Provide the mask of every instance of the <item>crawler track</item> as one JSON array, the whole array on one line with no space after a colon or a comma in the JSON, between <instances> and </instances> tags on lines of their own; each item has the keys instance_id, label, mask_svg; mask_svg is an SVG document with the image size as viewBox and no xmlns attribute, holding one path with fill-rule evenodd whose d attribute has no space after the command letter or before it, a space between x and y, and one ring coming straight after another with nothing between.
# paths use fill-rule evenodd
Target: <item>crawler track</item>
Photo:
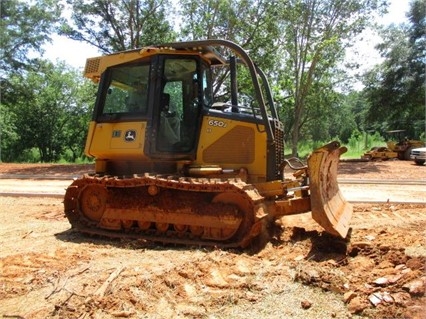
<instances>
[{"instance_id":1,"label":"crawler track","mask_svg":"<svg viewBox=\"0 0 426 319\"><path fill-rule=\"evenodd\" d=\"M262 198L254 188L238 179L225 181L217 179L194 178L167 176L155 176L147 174L143 176L135 175L129 178L86 176L73 182L67 189L64 200L65 214L74 228L84 233L112 237L125 237L147 239L155 242L191 245L230 247L246 247L254 237L258 235L261 227L262 211Z\"/></svg>"}]
</instances>

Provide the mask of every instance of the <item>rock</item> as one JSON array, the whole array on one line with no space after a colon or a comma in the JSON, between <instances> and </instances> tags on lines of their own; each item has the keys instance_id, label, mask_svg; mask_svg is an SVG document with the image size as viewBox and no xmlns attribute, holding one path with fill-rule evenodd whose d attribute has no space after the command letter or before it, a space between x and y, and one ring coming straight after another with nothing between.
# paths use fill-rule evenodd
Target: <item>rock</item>
<instances>
[{"instance_id":1,"label":"rock","mask_svg":"<svg viewBox=\"0 0 426 319\"><path fill-rule=\"evenodd\" d=\"M426 285L426 277L422 277L411 281L404 285L402 288L410 293L410 295L415 296L421 296L425 295Z\"/></svg>"},{"instance_id":2,"label":"rock","mask_svg":"<svg viewBox=\"0 0 426 319\"><path fill-rule=\"evenodd\" d=\"M389 251L391 249L391 245L387 244L381 244L379 247L380 250L383 251Z\"/></svg>"},{"instance_id":3,"label":"rock","mask_svg":"<svg viewBox=\"0 0 426 319\"><path fill-rule=\"evenodd\" d=\"M306 269L304 269L297 273L295 279L300 281L305 284L311 284L318 281L320 279L320 275L318 271L314 269L310 268Z\"/></svg>"},{"instance_id":4,"label":"rock","mask_svg":"<svg viewBox=\"0 0 426 319\"><path fill-rule=\"evenodd\" d=\"M402 274L399 274L391 276L387 279L389 279L389 284L393 284L395 283L403 277L403 275Z\"/></svg>"},{"instance_id":5,"label":"rock","mask_svg":"<svg viewBox=\"0 0 426 319\"><path fill-rule=\"evenodd\" d=\"M382 295L382 300L387 303L393 303L394 301L393 297L391 296L389 292L383 292Z\"/></svg>"},{"instance_id":6,"label":"rock","mask_svg":"<svg viewBox=\"0 0 426 319\"><path fill-rule=\"evenodd\" d=\"M380 286L384 286L388 285L389 281L388 278L384 277L381 277L374 280L374 284Z\"/></svg>"},{"instance_id":7,"label":"rock","mask_svg":"<svg viewBox=\"0 0 426 319\"><path fill-rule=\"evenodd\" d=\"M364 287L367 291L374 291L375 287L374 287L371 285L367 283L366 284L365 282Z\"/></svg>"},{"instance_id":8,"label":"rock","mask_svg":"<svg viewBox=\"0 0 426 319\"><path fill-rule=\"evenodd\" d=\"M402 270L406 268L407 268L405 264L400 264L396 266L395 265L395 270L399 270L397 271Z\"/></svg>"},{"instance_id":9,"label":"rock","mask_svg":"<svg viewBox=\"0 0 426 319\"><path fill-rule=\"evenodd\" d=\"M354 291L350 291L345 293L343 299L345 303L349 303L352 299L356 297L357 295Z\"/></svg>"},{"instance_id":10,"label":"rock","mask_svg":"<svg viewBox=\"0 0 426 319\"><path fill-rule=\"evenodd\" d=\"M309 269L307 272L308 277L312 280L310 281L317 281L320 277L320 276L317 270L313 269Z\"/></svg>"},{"instance_id":11,"label":"rock","mask_svg":"<svg viewBox=\"0 0 426 319\"><path fill-rule=\"evenodd\" d=\"M375 293L371 294L368 298L368 299L373 306L377 307L382 301L382 299L380 293Z\"/></svg>"},{"instance_id":12,"label":"rock","mask_svg":"<svg viewBox=\"0 0 426 319\"><path fill-rule=\"evenodd\" d=\"M406 307L409 302L410 302L411 298L409 293L403 292L396 292L398 293L391 294L391 296L396 304Z\"/></svg>"},{"instance_id":13,"label":"rock","mask_svg":"<svg viewBox=\"0 0 426 319\"><path fill-rule=\"evenodd\" d=\"M301 307L304 309L308 309L311 308L312 304L313 303L307 300L303 300L301 303Z\"/></svg>"},{"instance_id":14,"label":"rock","mask_svg":"<svg viewBox=\"0 0 426 319\"><path fill-rule=\"evenodd\" d=\"M407 261L407 267L411 269L422 269L424 266L424 261L420 258L412 258Z\"/></svg>"},{"instance_id":15,"label":"rock","mask_svg":"<svg viewBox=\"0 0 426 319\"><path fill-rule=\"evenodd\" d=\"M380 263L376 268L392 271L393 271L394 265L393 267L393 263L392 263L388 260L384 260L380 262Z\"/></svg>"},{"instance_id":16,"label":"rock","mask_svg":"<svg viewBox=\"0 0 426 319\"><path fill-rule=\"evenodd\" d=\"M362 313L362 311L368 307L368 304L361 299L361 297L357 296L351 300L348 305L348 310L353 314L358 314Z\"/></svg>"},{"instance_id":17,"label":"rock","mask_svg":"<svg viewBox=\"0 0 426 319\"><path fill-rule=\"evenodd\" d=\"M410 273L412 270L409 268L405 268L401 270L401 273L404 274Z\"/></svg>"},{"instance_id":18,"label":"rock","mask_svg":"<svg viewBox=\"0 0 426 319\"><path fill-rule=\"evenodd\" d=\"M369 301L376 307L378 305L383 302L389 303L393 303L394 301L393 297L391 296L389 292L375 292L368 297Z\"/></svg>"},{"instance_id":19,"label":"rock","mask_svg":"<svg viewBox=\"0 0 426 319\"><path fill-rule=\"evenodd\" d=\"M372 244L369 242L361 241L363 242L355 242L351 244L351 248L353 249L354 248L358 248L362 249L367 247L371 247Z\"/></svg>"}]
</instances>

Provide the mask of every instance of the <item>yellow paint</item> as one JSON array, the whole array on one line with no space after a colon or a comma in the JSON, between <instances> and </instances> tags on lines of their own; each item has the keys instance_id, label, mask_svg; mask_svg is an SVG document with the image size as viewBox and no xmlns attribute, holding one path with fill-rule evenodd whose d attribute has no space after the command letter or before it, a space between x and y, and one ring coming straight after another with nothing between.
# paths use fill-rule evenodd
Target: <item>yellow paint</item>
<instances>
[{"instance_id":1,"label":"yellow paint","mask_svg":"<svg viewBox=\"0 0 426 319\"><path fill-rule=\"evenodd\" d=\"M208 116L203 118L199 143L197 154L197 164L202 165L218 165L224 169L238 169L242 167L246 168L253 179L260 182L265 176L265 169L267 160L266 147L266 133L263 131L264 127L259 125L260 133L255 123L238 121L238 120L212 116Z\"/></svg>"},{"instance_id":2,"label":"yellow paint","mask_svg":"<svg viewBox=\"0 0 426 319\"><path fill-rule=\"evenodd\" d=\"M89 131L85 149L86 155L94 157L98 159L145 159L143 152L146 126L146 122L134 122L112 123L100 123L90 122ZM134 139L129 137L126 141L126 135L130 136L134 135Z\"/></svg>"}]
</instances>

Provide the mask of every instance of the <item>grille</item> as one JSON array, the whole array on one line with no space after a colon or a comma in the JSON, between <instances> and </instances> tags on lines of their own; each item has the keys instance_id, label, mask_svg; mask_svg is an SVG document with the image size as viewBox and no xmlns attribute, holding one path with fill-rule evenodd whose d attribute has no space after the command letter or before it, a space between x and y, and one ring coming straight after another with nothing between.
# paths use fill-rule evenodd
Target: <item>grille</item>
<instances>
[{"instance_id":1,"label":"grille","mask_svg":"<svg viewBox=\"0 0 426 319\"><path fill-rule=\"evenodd\" d=\"M100 62L100 58L92 58L94 59L89 59L86 61L85 70L84 69L85 74L92 73L97 73L99 68Z\"/></svg>"},{"instance_id":2,"label":"grille","mask_svg":"<svg viewBox=\"0 0 426 319\"><path fill-rule=\"evenodd\" d=\"M272 123L271 122L274 131L275 143L275 167L277 176L279 176L280 166L284 160L284 128L283 123L277 120L273 120Z\"/></svg>"},{"instance_id":3,"label":"grille","mask_svg":"<svg viewBox=\"0 0 426 319\"><path fill-rule=\"evenodd\" d=\"M255 137L254 130L251 128L241 126L237 126L230 131L203 151L203 158L206 163L228 163L249 164L253 162L255 157L254 150L255 152Z\"/></svg>"}]
</instances>

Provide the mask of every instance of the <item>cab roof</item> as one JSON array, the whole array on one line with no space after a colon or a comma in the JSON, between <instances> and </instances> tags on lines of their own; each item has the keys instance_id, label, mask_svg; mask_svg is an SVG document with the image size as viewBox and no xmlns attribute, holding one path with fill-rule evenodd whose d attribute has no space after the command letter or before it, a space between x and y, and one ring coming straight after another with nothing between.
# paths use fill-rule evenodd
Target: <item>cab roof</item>
<instances>
[{"instance_id":1,"label":"cab roof","mask_svg":"<svg viewBox=\"0 0 426 319\"><path fill-rule=\"evenodd\" d=\"M121 64L136 61L148 57L160 54L181 55L196 55L201 57L211 65L223 65L227 64L227 60L214 48L208 45L193 45L195 42L178 42L140 48L118 52L102 56L87 59L84 71L84 76L95 82L99 82L102 73L109 67Z\"/></svg>"}]
</instances>

